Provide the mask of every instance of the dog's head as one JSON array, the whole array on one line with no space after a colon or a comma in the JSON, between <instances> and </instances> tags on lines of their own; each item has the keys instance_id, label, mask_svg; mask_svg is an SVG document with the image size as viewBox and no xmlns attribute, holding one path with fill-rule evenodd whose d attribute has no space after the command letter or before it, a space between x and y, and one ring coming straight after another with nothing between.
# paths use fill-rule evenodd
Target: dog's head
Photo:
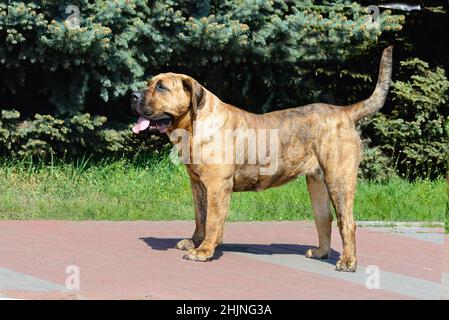
<instances>
[{"instance_id":1,"label":"dog's head","mask_svg":"<svg viewBox=\"0 0 449 320\"><path fill-rule=\"evenodd\" d=\"M131 104L133 112L140 118L137 123L133 128L133 133L138 133L145 130L157 130L162 133L166 132L182 117L189 113L196 113L203 103L205 93L205 89L195 80L187 75L171 73L164 73L156 76L149 80L147 88L133 92L131 95Z\"/></svg>"}]
</instances>

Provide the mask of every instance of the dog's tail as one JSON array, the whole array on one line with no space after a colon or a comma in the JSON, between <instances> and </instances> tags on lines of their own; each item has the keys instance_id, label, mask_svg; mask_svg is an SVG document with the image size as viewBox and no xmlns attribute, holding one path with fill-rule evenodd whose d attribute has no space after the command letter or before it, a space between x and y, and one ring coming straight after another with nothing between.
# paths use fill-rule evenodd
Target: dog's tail
<instances>
[{"instance_id":1,"label":"dog's tail","mask_svg":"<svg viewBox=\"0 0 449 320\"><path fill-rule=\"evenodd\" d=\"M383 52L380 64L379 73L377 84L375 89L372 95L367 99L358 103L345 107L345 109L348 113L351 118L355 123L363 118L375 113L383 106L387 96L391 80L392 66L393 46L388 46Z\"/></svg>"}]
</instances>

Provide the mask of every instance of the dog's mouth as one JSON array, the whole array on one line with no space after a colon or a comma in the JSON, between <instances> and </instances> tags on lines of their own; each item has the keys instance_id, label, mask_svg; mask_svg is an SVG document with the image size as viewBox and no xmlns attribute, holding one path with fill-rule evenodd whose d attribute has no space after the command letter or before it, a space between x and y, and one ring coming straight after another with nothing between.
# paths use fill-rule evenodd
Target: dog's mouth
<instances>
[{"instance_id":1,"label":"dog's mouth","mask_svg":"<svg viewBox=\"0 0 449 320\"><path fill-rule=\"evenodd\" d=\"M146 130L154 131L158 131L161 133L166 133L169 128L174 117L166 113L160 116L153 118L142 116L140 116L137 122L132 129L132 130L136 135Z\"/></svg>"}]
</instances>

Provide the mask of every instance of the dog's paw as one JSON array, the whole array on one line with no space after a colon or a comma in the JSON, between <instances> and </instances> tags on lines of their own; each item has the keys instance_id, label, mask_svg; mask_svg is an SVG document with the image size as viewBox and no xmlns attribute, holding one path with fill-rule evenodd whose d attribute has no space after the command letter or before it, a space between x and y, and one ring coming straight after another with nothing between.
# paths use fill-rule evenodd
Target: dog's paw
<instances>
[{"instance_id":1,"label":"dog's paw","mask_svg":"<svg viewBox=\"0 0 449 320\"><path fill-rule=\"evenodd\" d=\"M336 271L347 272L356 272L357 262L355 258L346 258L342 257L336 264Z\"/></svg>"},{"instance_id":2,"label":"dog's paw","mask_svg":"<svg viewBox=\"0 0 449 320\"><path fill-rule=\"evenodd\" d=\"M205 250L206 249L190 249L183 257L184 259L192 261L197 261L204 262L208 260L213 257L213 252Z\"/></svg>"},{"instance_id":3,"label":"dog's paw","mask_svg":"<svg viewBox=\"0 0 449 320\"><path fill-rule=\"evenodd\" d=\"M316 248L314 249L308 249L305 255L307 258L318 259L327 259L329 256L329 250L327 249Z\"/></svg>"},{"instance_id":4,"label":"dog's paw","mask_svg":"<svg viewBox=\"0 0 449 320\"><path fill-rule=\"evenodd\" d=\"M176 244L176 247L177 249L187 251L194 248L195 247L194 243L192 239L184 239L180 241Z\"/></svg>"}]
</instances>

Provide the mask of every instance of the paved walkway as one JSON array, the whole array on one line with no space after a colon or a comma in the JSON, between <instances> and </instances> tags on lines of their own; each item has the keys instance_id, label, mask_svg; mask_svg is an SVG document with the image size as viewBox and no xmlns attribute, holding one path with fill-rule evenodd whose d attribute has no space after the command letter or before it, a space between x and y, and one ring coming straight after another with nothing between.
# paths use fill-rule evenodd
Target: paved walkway
<instances>
[{"instance_id":1,"label":"paved walkway","mask_svg":"<svg viewBox=\"0 0 449 320\"><path fill-rule=\"evenodd\" d=\"M334 271L334 265L341 250L341 243L337 230L333 232L333 251L330 259L320 261L307 259L303 256L307 249L316 244L317 235L313 224L308 222L271 222L227 223L225 235L225 244L217 251L216 259L207 263L192 262L181 259L183 252L172 248L181 237L188 237L193 229L193 222L78 222L56 221L0 221L0 298L39 299L322 299L449 299L449 236L445 239L442 228L397 227L358 227L357 240L359 267L357 273L342 273ZM79 268L79 289L70 289L70 285L76 286L76 268ZM368 289L366 283L371 286L379 285L379 289Z\"/></svg>"}]
</instances>

